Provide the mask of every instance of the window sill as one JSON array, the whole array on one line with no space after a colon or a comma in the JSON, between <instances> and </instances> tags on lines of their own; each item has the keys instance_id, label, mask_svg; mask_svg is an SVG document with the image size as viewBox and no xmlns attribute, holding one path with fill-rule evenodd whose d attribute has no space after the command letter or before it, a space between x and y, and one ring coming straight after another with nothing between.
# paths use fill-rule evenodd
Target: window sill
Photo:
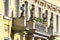
<instances>
[{"instance_id":1,"label":"window sill","mask_svg":"<svg viewBox=\"0 0 60 40\"><path fill-rule=\"evenodd\" d=\"M3 16L3 19L9 20L13 20L12 19L11 17Z\"/></svg>"}]
</instances>

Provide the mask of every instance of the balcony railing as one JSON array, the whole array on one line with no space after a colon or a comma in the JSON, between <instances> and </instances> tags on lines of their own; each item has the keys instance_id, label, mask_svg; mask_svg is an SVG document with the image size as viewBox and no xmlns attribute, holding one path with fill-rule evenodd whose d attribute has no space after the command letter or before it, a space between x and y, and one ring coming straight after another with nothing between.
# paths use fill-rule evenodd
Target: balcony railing
<instances>
[{"instance_id":1,"label":"balcony railing","mask_svg":"<svg viewBox=\"0 0 60 40\"><path fill-rule=\"evenodd\" d=\"M53 29L52 28L47 28L47 26L46 24L45 26L46 22L45 23L44 25L43 20L42 23L37 21L39 21L38 19L35 23L35 28L34 28L33 19L28 20L30 21L26 21L26 20L23 15L22 17L17 17L13 18L13 30L25 30L26 28L30 29L34 29L33 30L36 29L36 31L46 34L50 34L50 36L53 32ZM47 29L46 31L46 27Z\"/></svg>"},{"instance_id":2,"label":"balcony railing","mask_svg":"<svg viewBox=\"0 0 60 40\"><path fill-rule=\"evenodd\" d=\"M29 29L33 29L33 20L30 20L26 22L26 27Z\"/></svg>"},{"instance_id":3,"label":"balcony railing","mask_svg":"<svg viewBox=\"0 0 60 40\"><path fill-rule=\"evenodd\" d=\"M53 35L53 28L49 27L48 30L48 32L47 33L51 35Z\"/></svg>"},{"instance_id":4,"label":"balcony railing","mask_svg":"<svg viewBox=\"0 0 60 40\"><path fill-rule=\"evenodd\" d=\"M24 17L16 17L14 18L13 19L13 30L21 30L25 29L25 28L26 24L25 26L26 22L26 21Z\"/></svg>"},{"instance_id":5,"label":"balcony railing","mask_svg":"<svg viewBox=\"0 0 60 40\"><path fill-rule=\"evenodd\" d=\"M53 33L53 29L52 28L47 28L48 27L46 26L41 26L41 24L40 23L36 23L35 26L36 31L40 32L40 33L52 35ZM46 28L48 29L46 31Z\"/></svg>"},{"instance_id":6,"label":"balcony railing","mask_svg":"<svg viewBox=\"0 0 60 40\"><path fill-rule=\"evenodd\" d=\"M41 26L39 23L36 23L35 26L36 31L44 33L46 33L46 27Z\"/></svg>"},{"instance_id":7,"label":"balcony railing","mask_svg":"<svg viewBox=\"0 0 60 40\"><path fill-rule=\"evenodd\" d=\"M35 27L36 31L40 32L41 33L48 34L52 35L53 34L53 30L50 26L48 29L47 24L47 22L45 20L38 18L34 17L35 22L36 20Z\"/></svg>"}]
</instances>

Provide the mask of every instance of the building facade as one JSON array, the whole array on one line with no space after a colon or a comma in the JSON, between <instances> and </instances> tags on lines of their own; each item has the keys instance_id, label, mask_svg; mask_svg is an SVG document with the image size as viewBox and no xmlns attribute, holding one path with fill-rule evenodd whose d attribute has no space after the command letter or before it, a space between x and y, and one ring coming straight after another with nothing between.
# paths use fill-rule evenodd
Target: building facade
<instances>
[{"instance_id":1,"label":"building facade","mask_svg":"<svg viewBox=\"0 0 60 40\"><path fill-rule=\"evenodd\" d=\"M60 1L58 0L0 0L0 40L59 40L60 38L60 30L59 32L60 28L60 24L59 26L60 22L59 19L60 21Z\"/></svg>"}]
</instances>

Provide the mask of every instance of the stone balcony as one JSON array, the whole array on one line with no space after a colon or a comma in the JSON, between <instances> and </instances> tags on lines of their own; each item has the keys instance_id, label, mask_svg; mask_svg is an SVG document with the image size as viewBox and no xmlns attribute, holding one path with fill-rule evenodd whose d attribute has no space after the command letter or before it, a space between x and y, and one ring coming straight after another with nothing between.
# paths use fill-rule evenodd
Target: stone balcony
<instances>
[{"instance_id":1,"label":"stone balcony","mask_svg":"<svg viewBox=\"0 0 60 40\"><path fill-rule=\"evenodd\" d=\"M26 29L28 34L33 34L35 31L34 27L34 23L33 19L29 19L31 20L26 21Z\"/></svg>"},{"instance_id":2,"label":"stone balcony","mask_svg":"<svg viewBox=\"0 0 60 40\"><path fill-rule=\"evenodd\" d=\"M30 21L26 21L26 28L31 29L33 29L33 20L28 20Z\"/></svg>"},{"instance_id":3,"label":"stone balcony","mask_svg":"<svg viewBox=\"0 0 60 40\"><path fill-rule=\"evenodd\" d=\"M53 34L53 29L49 27L45 26L42 26L38 23L36 23L35 26L36 31L40 33L51 35Z\"/></svg>"},{"instance_id":4,"label":"stone balcony","mask_svg":"<svg viewBox=\"0 0 60 40\"><path fill-rule=\"evenodd\" d=\"M13 30L26 30L27 29L29 33L33 32L32 33L35 31L45 34L47 34L52 35L53 33L53 29L49 27L45 26L41 26L40 24L36 22L35 25L33 20L34 19L32 19L28 21L25 21L27 20L23 17L17 17L13 18L13 28L12 26ZM47 29L46 30L46 28L47 28Z\"/></svg>"},{"instance_id":5,"label":"stone balcony","mask_svg":"<svg viewBox=\"0 0 60 40\"><path fill-rule=\"evenodd\" d=\"M21 17L17 17L13 18L13 22L12 20L13 24L13 28L12 26L13 30L25 30L26 25L26 21L24 17L23 16Z\"/></svg>"}]
</instances>

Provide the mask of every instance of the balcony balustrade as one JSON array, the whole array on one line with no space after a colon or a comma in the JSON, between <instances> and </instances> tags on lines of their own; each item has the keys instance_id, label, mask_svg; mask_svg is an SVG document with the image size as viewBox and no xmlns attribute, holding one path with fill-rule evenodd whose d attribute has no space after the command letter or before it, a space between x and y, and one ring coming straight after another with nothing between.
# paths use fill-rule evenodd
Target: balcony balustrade
<instances>
[{"instance_id":1,"label":"balcony balustrade","mask_svg":"<svg viewBox=\"0 0 60 40\"><path fill-rule=\"evenodd\" d=\"M13 18L13 29L16 30L23 30L24 29L25 30L27 28L30 30L34 30L33 26L34 28L33 24L34 25L33 23L33 19L31 19L28 21L26 21L26 19L23 17L17 17ZM53 29L49 27L48 26L47 31L46 33L46 28L47 26L43 24L42 23L42 26L40 22L36 22L35 25L35 31L37 31L41 33L52 35L53 33ZM25 24L24 25L24 23L25 23ZM26 25L26 26L25 27L25 25ZM31 32L32 31L30 31L30 32ZM24 21L24 20L25 20L25 21Z\"/></svg>"},{"instance_id":2,"label":"balcony balustrade","mask_svg":"<svg viewBox=\"0 0 60 40\"><path fill-rule=\"evenodd\" d=\"M40 23L36 23L35 26L36 31L44 34L52 35L53 33L53 29L49 27L45 26L41 26L41 24ZM46 29L47 27L47 31L46 33Z\"/></svg>"},{"instance_id":3,"label":"balcony balustrade","mask_svg":"<svg viewBox=\"0 0 60 40\"><path fill-rule=\"evenodd\" d=\"M49 27L48 30L48 34L53 35L53 28Z\"/></svg>"},{"instance_id":4,"label":"balcony balustrade","mask_svg":"<svg viewBox=\"0 0 60 40\"><path fill-rule=\"evenodd\" d=\"M13 30L23 30L24 29L25 30L26 19L23 17L17 17L13 18Z\"/></svg>"},{"instance_id":5,"label":"balcony balustrade","mask_svg":"<svg viewBox=\"0 0 60 40\"><path fill-rule=\"evenodd\" d=\"M41 26L39 23L36 23L35 26L36 31L44 33L46 33L46 27Z\"/></svg>"},{"instance_id":6,"label":"balcony balustrade","mask_svg":"<svg viewBox=\"0 0 60 40\"><path fill-rule=\"evenodd\" d=\"M30 30L27 30L28 35L29 34L33 34L35 31L34 26L34 22L31 16L30 18L27 22L26 20L26 28Z\"/></svg>"},{"instance_id":7,"label":"balcony balustrade","mask_svg":"<svg viewBox=\"0 0 60 40\"><path fill-rule=\"evenodd\" d=\"M31 29L33 29L33 20L30 20L26 22L26 28Z\"/></svg>"}]
</instances>

